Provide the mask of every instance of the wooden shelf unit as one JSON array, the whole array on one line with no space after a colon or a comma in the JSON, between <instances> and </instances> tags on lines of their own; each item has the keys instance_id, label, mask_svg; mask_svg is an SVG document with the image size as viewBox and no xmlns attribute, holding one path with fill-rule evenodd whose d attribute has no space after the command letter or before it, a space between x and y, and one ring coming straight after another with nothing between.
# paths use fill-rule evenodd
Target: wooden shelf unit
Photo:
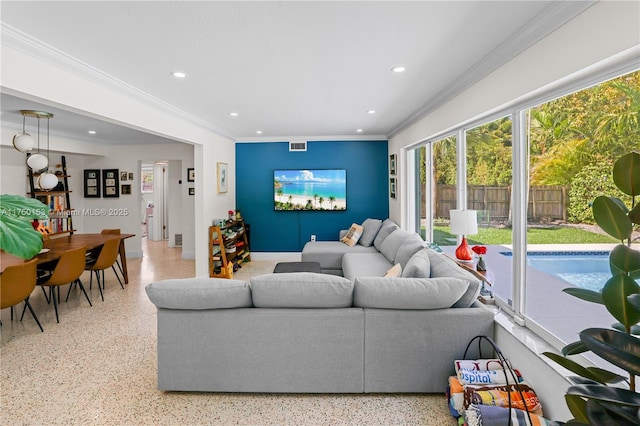
<instances>
[{"instance_id":1,"label":"wooden shelf unit","mask_svg":"<svg viewBox=\"0 0 640 426\"><path fill-rule=\"evenodd\" d=\"M233 273L237 268L237 264L241 262L250 261L250 252L248 239L245 225L243 220L228 221L224 226L209 226L209 276L220 278L233 278Z\"/></svg>"},{"instance_id":2,"label":"wooden shelf unit","mask_svg":"<svg viewBox=\"0 0 640 426\"><path fill-rule=\"evenodd\" d=\"M56 175L62 185L63 190L57 189L48 191L37 189L35 183L34 178L40 175L34 172L28 167L28 174L30 190L28 195L39 200L49 207L49 220L40 220L41 226L47 230L47 235L54 236L67 234L72 235L74 231L73 224L73 209L71 208L69 187L66 160L65 156L61 156L62 174Z\"/></svg>"}]
</instances>

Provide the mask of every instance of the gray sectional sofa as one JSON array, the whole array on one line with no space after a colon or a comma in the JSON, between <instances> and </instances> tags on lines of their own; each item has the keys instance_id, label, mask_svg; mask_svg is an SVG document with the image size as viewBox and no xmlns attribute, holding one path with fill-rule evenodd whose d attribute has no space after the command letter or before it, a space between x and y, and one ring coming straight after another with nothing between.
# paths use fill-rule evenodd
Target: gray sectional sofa
<instances>
[{"instance_id":1,"label":"gray sectional sofa","mask_svg":"<svg viewBox=\"0 0 640 426\"><path fill-rule=\"evenodd\" d=\"M157 308L158 332L158 387L163 390L180 391L309 393L420 393L443 392L453 371L453 361L462 357L468 341L476 335L493 335L493 312L476 301L479 283L474 277L441 254L424 247L423 243L391 226L388 221L373 236L371 246L355 245L340 253L343 247L333 244L306 245L305 252L334 274L300 272L262 275L252 278L250 282L211 278L194 278L161 281L147 285L146 292ZM403 265L402 277L382 277L385 271L396 263ZM339 250L319 252L319 246L335 247ZM379 236L379 252L374 242Z\"/></svg>"}]
</instances>

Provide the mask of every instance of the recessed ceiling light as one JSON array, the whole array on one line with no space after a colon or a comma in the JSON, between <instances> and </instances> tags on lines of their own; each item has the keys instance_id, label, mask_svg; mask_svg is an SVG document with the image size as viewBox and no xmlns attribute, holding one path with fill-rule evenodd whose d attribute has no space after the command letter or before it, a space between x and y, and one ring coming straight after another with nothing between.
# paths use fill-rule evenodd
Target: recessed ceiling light
<instances>
[{"instance_id":1,"label":"recessed ceiling light","mask_svg":"<svg viewBox=\"0 0 640 426\"><path fill-rule=\"evenodd\" d=\"M363 129L357 129L356 132L361 133L363 132Z\"/></svg>"},{"instance_id":2,"label":"recessed ceiling light","mask_svg":"<svg viewBox=\"0 0 640 426\"><path fill-rule=\"evenodd\" d=\"M232 117L237 117L238 115L238 113L236 112L230 112L229 116L230 115Z\"/></svg>"},{"instance_id":3,"label":"recessed ceiling light","mask_svg":"<svg viewBox=\"0 0 640 426\"><path fill-rule=\"evenodd\" d=\"M258 130L257 129L256 134L262 134L263 133L262 130Z\"/></svg>"},{"instance_id":4,"label":"recessed ceiling light","mask_svg":"<svg viewBox=\"0 0 640 426\"><path fill-rule=\"evenodd\" d=\"M97 133L95 130L89 130L88 133L94 135Z\"/></svg>"},{"instance_id":5,"label":"recessed ceiling light","mask_svg":"<svg viewBox=\"0 0 640 426\"><path fill-rule=\"evenodd\" d=\"M187 75L183 72L173 72L172 75L177 78L185 78L186 76Z\"/></svg>"},{"instance_id":6,"label":"recessed ceiling light","mask_svg":"<svg viewBox=\"0 0 640 426\"><path fill-rule=\"evenodd\" d=\"M401 73L405 71L407 69L403 66L396 66L391 69L391 70L396 73Z\"/></svg>"},{"instance_id":7,"label":"recessed ceiling light","mask_svg":"<svg viewBox=\"0 0 640 426\"><path fill-rule=\"evenodd\" d=\"M370 114L374 114L377 112L374 110L368 110L367 113Z\"/></svg>"}]
</instances>

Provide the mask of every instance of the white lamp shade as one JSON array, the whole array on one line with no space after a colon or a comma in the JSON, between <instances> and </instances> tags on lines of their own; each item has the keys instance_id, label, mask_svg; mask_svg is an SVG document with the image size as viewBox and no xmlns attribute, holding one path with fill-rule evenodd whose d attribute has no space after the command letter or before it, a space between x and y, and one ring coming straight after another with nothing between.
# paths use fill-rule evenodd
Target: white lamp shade
<instances>
[{"instance_id":1,"label":"white lamp shade","mask_svg":"<svg viewBox=\"0 0 640 426\"><path fill-rule=\"evenodd\" d=\"M25 132L17 133L13 138L13 144L14 148L21 152L25 153L31 151L35 145L35 141L31 135Z\"/></svg>"},{"instance_id":2,"label":"white lamp shade","mask_svg":"<svg viewBox=\"0 0 640 426\"><path fill-rule=\"evenodd\" d=\"M41 174L38 179L38 184L41 189L46 190L50 190L54 188L58 183L58 179L57 176L51 173L46 172L46 173Z\"/></svg>"},{"instance_id":3,"label":"white lamp shade","mask_svg":"<svg viewBox=\"0 0 640 426\"><path fill-rule=\"evenodd\" d=\"M35 171L39 171L44 169L48 167L48 161L47 157L41 154L31 154L27 159L27 164L31 169Z\"/></svg>"},{"instance_id":4,"label":"white lamp shade","mask_svg":"<svg viewBox=\"0 0 640 426\"><path fill-rule=\"evenodd\" d=\"M461 235L473 235L478 233L477 220L477 210L450 210L450 230L452 234Z\"/></svg>"}]
</instances>

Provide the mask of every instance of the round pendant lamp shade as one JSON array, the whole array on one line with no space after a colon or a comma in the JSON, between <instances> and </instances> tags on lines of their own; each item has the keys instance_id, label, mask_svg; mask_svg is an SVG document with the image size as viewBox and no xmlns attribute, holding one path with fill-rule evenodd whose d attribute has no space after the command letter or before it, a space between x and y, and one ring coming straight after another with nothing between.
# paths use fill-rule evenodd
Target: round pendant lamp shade
<instances>
[{"instance_id":1,"label":"round pendant lamp shade","mask_svg":"<svg viewBox=\"0 0 640 426\"><path fill-rule=\"evenodd\" d=\"M14 148L21 152L25 153L31 151L35 145L35 141L30 134L25 132L17 133L13 138L13 144Z\"/></svg>"},{"instance_id":2,"label":"round pendant lamp shade","mask_svg":"<svg viewBox=\"0 0 640 426\"><path fill-rule=\"evenodd\" d=\"M40 153L31 155L27 159L27 164L31 169L35 171L39 171L44 169L48 167L48 160L46 156Z\"/></svg>"},{"instance_id":3,"label":"round pendant lamp shade","mask_svg":"<svg viewBox=\"0 0 640 426\"><path fill-rule=\"evenodd\" d=\"M38 184L41 189L46 190L50 190L54 188L58 183L58 179L57 176L51 173L46 172L46 173L41 174L38 179Z\"/></svg>"}]
</instances>

